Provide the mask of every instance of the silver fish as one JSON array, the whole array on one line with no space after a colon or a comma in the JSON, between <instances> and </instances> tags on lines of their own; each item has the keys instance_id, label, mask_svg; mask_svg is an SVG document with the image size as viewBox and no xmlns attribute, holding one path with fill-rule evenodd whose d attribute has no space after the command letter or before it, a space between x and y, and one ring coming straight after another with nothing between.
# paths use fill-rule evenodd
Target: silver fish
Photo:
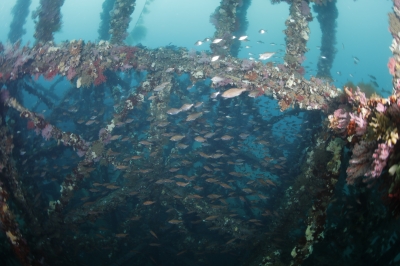
<instances>
[{"instance_id":1,"label":"silver fish","mask_svg":"<svg viewBox=\"0 0 400 266\"><path fill-rule=\"evenodd\" d=\"M223 81L224 79L224 78L217 76L216 76L211 79L213 83L217 83Z\"/></svg>"},{"instance_id":2,"label":"silver fish","mask_svg":"<svg viewBox=\"0 0 400 266\"><path fill-rule=\"evenodd\" d=\"M211 58L211 62L217 61L219 59L219 55L215 56L214 56Z\"/></svg>"},{"instance_id":3,"label":"silver fish","mask_svg":"<svg viewBox=\"0 0 400 266\"><path fill-rule=\"evenodd\" d=\"M171 141L176 141L174 142L182 140L185 136L181 135L175 135L170 138Z\"/></svg>"},{"instance_id":4,"label":"silver fish","mask_svg":"<svg viewBox=\"0 0 400 266\"><path fill-rule=\"evenodd\" d=\"M190 110L193 106L193 104L183 104L181 108L180 107L180 111L186 111Z\"/></svg>"},{"instance_id":5,"label":"silver fish","mask_svg":"<svg viewBox=\"0 0 400 266\"><path fill-rule=\"evenodd\" d=\"M164 82L160 84L154 88L154 91L158 92L162 90L168 85L171 83L169 82Z\"/></svg>"},{"instance_id":6,"label":"silver fish","mask_svg":"<svg viewBox=\"0 0 400 266\"><path fill-rule=\"evenodd\" d=\"M213 93L210 95L210 98L214 99L221 93L218 91Z\"/></svg>"},{"instance_id":7,"label":"silver fish","mask_svg":"<svg viewBox=\"0 0 400 266\"><path fill-rule=\"evenodd\" d=\"M199 113L193 113L188 116L186 120L187 121L193 121L202 116L203 113L201 112L197 112Z\"/></svg>"},{"instance_id":8,"label":"silver fish","mask_svg":"<svg viewBox=\"0 0 400 266\"><path fill-rule=\"evenodd\" d=\"M275 53L269 52L265 52L267 53L259 54L259 60L266 60L273 56Z\"/></svg>"},{"instance_id":9,"label":"silver fish","mask_svg":"<svg viewBox=\"0 0 400 266\"><path fill-rule=\"evenodd\" d=\"M175 115L181 112L181 110L176 108L172 108L168 110L167 113L167 114L171 115Z\"/></svg>"}]
</instances>

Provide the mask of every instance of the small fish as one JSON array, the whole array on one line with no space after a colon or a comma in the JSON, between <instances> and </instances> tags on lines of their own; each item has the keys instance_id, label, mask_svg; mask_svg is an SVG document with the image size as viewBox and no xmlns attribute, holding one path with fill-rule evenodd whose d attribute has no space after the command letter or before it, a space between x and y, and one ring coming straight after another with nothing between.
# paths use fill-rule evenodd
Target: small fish
<instances>
[{"instance_id":1,"label":"small fish","mask_svg":"<svg viewBox=\"0 0 400 266\"><path fill-rule=\"evenodd\" d=\"M259 54L259 60L266 60L273 56L275 53L269 52L265 52L267 53Z\"/></svg>"},{"instance_id":2,"label":"small fish","mask_svg":"<svg viewBox=\"0 0 400 266\"><path fill-rule=\"evenodd\" d=\"M230 189L234 189L232 187L224 183L219 183L219 186L220 184L223 188Z\"/></svg>"},{"instance_id":3,"label":"small fish","mask_svg":"<svg viewBox=\"0 0 400 266\"><path fill-rule=\"evenodd\" d=\"M128 168L128 166L124 165L118 165L114 167L118 168L116 169L123 170Z\"/></svg>"},{"instance_id":4,"label":"small fish","mask_svg":"<svg viewBox=\"0 0 400 266\"><path fill-rule=\"evenodd\" d=\"M205 139L210 138L215 135L215 132L209 132L211 133L206 133L208 134L204 135L204 138L207 138Z\"/></svg>"},{"instance_id":5,"label":"small fish","mask_svg":"<svg viewBox=\"0 0 400 266\"><path fill-rule=\"evenodd\" d=\"M210 221L214 220L218 218L218 216L210 216L204 219L206 221Z\"/></svg>"},{"instance_id":6,"label":"small fish","mask_svg":"<svg viewBox=\"0 0 400 266\"><path fill-rule=\"evenodd\" d=\"M266 30L262 29L261 28L258 32L261 34L263 34L267 32Z\"/></svg>"},{"instance_id":7,"label":"small fish","mask_svg":"<svg viewBox=\"0 0 400 266\"><path fill-rule=\"evenodd\" d=\"M156 201L145 201L144 203L143 201L143 205L145 205L145 206L154 204Z\"/></svg>"},{"instance_id":8,"label":"small fish","mask_svg":"<svg viewBox=\"0 0 400 266\"><path fill-rule=\"evenodd\" d=\"M181 135L175 135L170 138L171 141L176 141L174 142L182 140L185 136Z\"/></svg>"},{"instance_id":9,"label":"small fish","mask_svg":"<svg viewBox=\"0 0 400 266\"><path fill-rule=\"evenodd\" d=\"M210 42L212 40L210 38L206 38L202 41L205 42Z\"/></svg>"},{"instance_id":10,"label":"small fish","mask_svg":"<svg viewBox=\"0 0 400 266\"><path fill-rule=\"evenodd\" d=\"M180 182L176 182L177 185L181 187L185 187L190 183L188 182L189 183Z\"/></svg>"},{"instance_id":11,"label":"small fish","mask_svg":"<svg viewBox=\"0 0 400 266\"><path fill-rule=\"evenodd\" d=\"M218 91L213 93L210 95L210 98L214 99L218 97L217 96L221 93Z\"/></svg>"},{"instance_id":12,"label":"small fish","mask_svg":"<svg viewBox=\"0 0 400 266\"><path fill-rule=\"evenodd\" d=\"M179 256L187 252L187 250L184 250L176 254L176 256Z\"/></svg>"},{"instance_id":13,"label":"small fish","mask_svg":"<svg viewBox=\"0 0 400 266\"><path fill-rule=\"evenodd\" d=\"M223 81L224 79L224 78L217 76L216 76L211 79L213 83L217 83Z\"/></svg>"},{"instance_id":14,"label":"small fish","mask_svg":"<svg viewBox=\"0 0 400 266\"><path fill-rule=\"evenodd\" d=\"M242 190L246 193L250 194L251 193L254 191L249 188L243 188Z\"/></svg>"},{"instance_id":15,"label":"small fish","mask_svg":"<svg viewBox=\"0 0 400 266\"><path fill-rule=\"evenodd\" d=\"M238 96L243 92L247 90L244 88L232 88L224 92L221 96L224 98L233 98Z\"/></svg>"},{"instance_id":16,"label":"small fish","mask_svg":"<svg viewBox=\"0 0 400 266\"><path fill-rule=\"evenodd\" d=\"M150 229L150 233L157 239L158 239L157 235L151 230Z\"/></svg>"},{"instance_id":17,"label":"small fish","mask_svg":"<svg viewBox=\"0 0 400 266\"><path fill-rule=\"evenodd\" d=\"M192 194L188 196L188 198L195 199L200 199L204 197L201 196L196 194Z\"/></svg>"},{"instance_id":18,"label":"small fish","mask_svg":"<svg viewBox=\"0 0 400 266\"><path fill-rule=\"evenodd\" d=\"M222 41L224 39L215 39L215 41L214 39L212 43L216 44Z\"/></svg>"},{"instance_id":19,"label":"small fish","mask_svg":"<svg viewBox=\"0 0 400 266\"><path fill-rule=\"evenodd\" d=\"M242 133L238 136L242 139L246 139L249 135L249 134Z\"/></svg>"},{"instance_id":20,"label":"small fish","mask_svg":"<svg viewBox=\"0 0 400 266\"><path fill-rule=\"evenodd\" d=\"M203 42L199 40L193 45L199 46L203 44Z\"/></svg>"},{"instance_id":21,"label":"small fish","mask_svg":"<svg viewBox=\"0 0 400 266\"><path fill-rule=\"evenodd\" d=\"M193 106L196 108L198 108L202 106L203 104L203 102L195 102L197 103Z\"/></svg>"},{"instance_id":22,"label":"small fish","mask_svg":"<svg viewBox=\"0 0 400 266\"><path fill-rule=\"evenodd\" d=\"M327 57L325 56L320 56L321 59L327 59Z\"/></svg>"},{"instance_id":23,"label":"small fish","mask_svg":"<svg viewBox=\"0 0 400 266\"><path fill-rule=\"evenodd\" d=\"M171 83L169 82L165 82L160 84L154 88L154 91L158 92L164 89L165 88L167 88L165 87Z\"/></svg>"},{"instance_id":24,"label":"small fish","mask_svg":"<svg viewBox=\"0 0 400 266\"><path fill-rule=\"evenodd\" d=\"M217 159L223 156L223 154L222 154L216 153L218 154L212 154L210 157L214 159Z\"/></svg>"},{"instance_id":25,"label":"small fish","mask_svg":"<svg viewBox=\"0 0 400 266\"><path fill-rule=\"evenodd\" d=\"M202 143L206 141L206 139L200 136L196 136L198 137L195 137L195 141Z\"/></svg>"},{"instance_id":26,"label":"small fish","mask_svg":"<svg viewBox=\"0 0 400 266\"><path fill-rule=\"evenodd\" d=\"M270 42L270 45L275 46L276 44L272 42L271 44Z\"/></svg>"},{"instance_id":27,"label":"small fish","mask_svg":"<svg viewBox=\"0 0 400 266\"><path fill-rule=\"evenodd\" d=\"M232 243L237 239L235 238L232 239L227 242L226 241L226 245L228 245Z\"/></svg>"},{"instance_id":28,"label":"small fish","mask_svg":"<svg viewBox=\"0 0 400 266\"><path fill-rule=\"evenodd\" d=\"M190 146L188 145L186 145L182 143L178 143L180 144L177 144L178 149L185 149Z\"/></svg>"},{"instance_id":29,"label":"small fish","mask_svg":"<svg viewBox=\"0 0 400 266\"><path fill-rule=\"evenodd\" d=\"M214 62L218 60L220 56L218 54L217 56L213 56L211 59L211 62Z\"/></svg>"},{"instance_id":30,"label":"small fish","mask_svg":"<svg viewBox=\"0 0 400 266\"><path fill-rule=\"evenodd\" d=\"M173 220L169 220L168 223L173 224L179 224L183 222L184 221L180 220L172 219Z\"/></svg>"},{"instance_id":31,"label":"small fish","mask_svg":"<svg viewBox=\"0 0 400 266\"><path fill-rule=\"evenodd\" d=\"M228 135L225 135L221 137L221 140L228 141L232 139L233 139L233 137Z\"/></svg>"},{"instance_id":32,"label":"small fish","mask_svg":"<svg viewBox=\"0 0 400 266\"><path fill-rule=\"evenodd\" d=\"M159 122L157 125L157 127L165 127L170 124L170 122L164 121L163 122Z\"/></svg>"},{"instance_id":33,"label":"small fish","mask_svg":"<svg viewBox=\"0 0 400 266\"><path fill-rule=\"evenodd\" d=\"M241 38L240 36L238 40L240 41L243 41L247 39L248 36L241 36Z\"/></svg>"},{"instance_id":34,"label":"small fish","mask_svg":"<svg viewBox=\"0 0 400 266\"><path fill-rule=\"evenodd\" d=\"M153 144L152 143L148 141L144 140L143 141L139 141L139 143L145 146L149 146ZM138 156L133 156L136 157L140 157Z\"/></svg>"},{"instance_id":35,"label":"small fish","mask_svg":"<svg viewBox=\"0 0 400 266\"><path fill-rule=\"evenodd\" d=\"M264 44L264 42L259 40L258 42L257 40L257 43Z\"/></svg>"},{"instance_id":36,"label":"small fish","mask_svg":"<svg viewBox=\"0 0 400 266\"><path fill-rule=\"evenodd\" d=\"M111 137L110 140L112 141L120 138L122 136L120 135L115 135Z\"/></svg>"},{"instance_id":37,"label":"small fish","mask_svg":"<svg viewBox=\"0 0 400 266\"><path fill-rule=\"evenodd\" d=\"M193 106L193 104L183 104L181 108L179 110L183 111L187 111L191 109Z\"/></svg>"},{"instance_id":38,"label":"small fish","mask_svg":"<svg viewBox=\"0 0 400 266\"><path fill-rule=\"evenodd\" d=\"M186 120L187 122L189 121L193 121L202 116L203 113L201 112L197 112L199 113L193 113L188 116Z\"/></svg>"},{"instance_id":39,"label":"small fish","mask_svg":"<svg viewBox=\"0 0 400 266\"><path fill-rule=\"evenodd\" d=\"M175 115L181 112L181 109L174 108L170 108L172 109L167 110L167 114L171 115Z\"/></svg>"},{"instance_id":40,"label":"small fish","mask_svg":"<svg viewBox=\"0 0 400 266\"><path fill-rule=\"evenodd\" d=\"M115 190L113 189L118 189L119 187L120 186L116 186L111 184L112 185L107 185L106 188L108 189Z\"/></svg>"}]
</instances>

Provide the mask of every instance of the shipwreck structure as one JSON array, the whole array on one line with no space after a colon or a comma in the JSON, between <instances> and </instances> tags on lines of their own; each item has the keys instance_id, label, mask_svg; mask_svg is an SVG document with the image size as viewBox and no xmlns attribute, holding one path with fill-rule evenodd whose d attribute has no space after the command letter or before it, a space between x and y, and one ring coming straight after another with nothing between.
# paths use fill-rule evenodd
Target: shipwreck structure
<instances>
[{"instance_id":1,"label":"shipwreck structure","mask_svg":"<svg viewBox=\"0 0 400 266\"><path fill-rule=\"evenodd\" d=\"M0 129L0 225L8 244L0 247L4 260L11 265L121 265L134 262L141 265L168 258L172 265L199 265L222 260L245 265L298 265L316 262L322 265L332 257L342 256L345 251L352 254L342 260L388 263L394 259L399 244L394 219L399 213L398 129L400 114L398 95L400 54L399 44L400 16L398 1L394 1L394 12L389 15L393 55L388 64L393 77L393 95L386 99L374 96L369 99L361 91L339 90L330 82L331 61L319 61L318 76L305 80L302 64L310 32L307 24L313 19L309 5L315 4L321 26L330 36L323 36L322 52L334 54L332 38L337 12L334 1L289 0L290 16L286 21L286 48L283 67L237 58L240 41L231 37L246 34L246 12L252 0L223 0L212 15L217 22L213 39L223 39L210 45L211 52L201 54L173 46L151 48L124 45L131 16L135 9L135 0L104 0L98 43L74 40L54 44L54 35L62 26L61 8L65 0L41 0L39 8L34 12L36 42L31 46L21 46L30 0L18 0L13 10L14 19L10 26L9 42L0 45L1 120ZM192 149L173 143L179 133L201 135L203 130L227 138L234 127L243 131L242 140L229 143L216 140L212 145ZM244 88L247 92L239 97L216 103L209 99L197 103L193 101L211 93L216 88L222 92L234 88ZM282 111L280 115L264 117L254 103L264 97ZM23 94L35 95L39 101L29 108L23 101ZM183 105L174 111L189 114L178 124L170 109ZM292 119L300 121L295 134L283 123ZM54 82L46 89L36 80L41 77ZM45 116L36 110L43 103L52 113ZM258 176L247 175L249 163ZM171 180L177 170L182 180ZM197 193L186 185L196 183L204 186L193 186ZM279 131L292 141L276 136ZM345 192L346 167L349 186ZM194 86L197 90L190 95L187 90ZM203 192L205 186L213 188L207 193ZM6 255L11 248L15 255ZM245 158L245 165L237 158ZM382 253L383 244L388 249Z\"/></svg>"}]
</instances>

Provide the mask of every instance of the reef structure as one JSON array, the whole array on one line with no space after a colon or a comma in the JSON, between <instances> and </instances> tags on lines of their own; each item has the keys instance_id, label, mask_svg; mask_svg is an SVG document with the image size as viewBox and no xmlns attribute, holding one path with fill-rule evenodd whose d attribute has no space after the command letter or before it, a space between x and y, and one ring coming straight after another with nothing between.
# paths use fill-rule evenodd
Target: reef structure
<instances>
[{"instance_id":1,"label":"reef structure","mask_svg":"<svg viewBox=\"0 0 400 266\"><path fill-rule=\"evenodd\" d=\"M60 198L50 202L48 228L52 233L57 231L56 224L62 222L73 224L92 219L121 205L125 199L136 195L143 184L134 176L128 188L116 190L100 200L83 206L66 214L62 213L93 168L93 164L106 162L121 170L127 167L116 159L116 154L105 148L113 133L119 125L126 123L126 116L143 102L145 95L155 90L162 90L158 101L151 104L149 111L157 119L165 122L167 107L166 102L172 88L179 84L175 76L187 75L193 84L219 77L213 86L223 92L238 87L257 97L264 95L277 100L282 112L293 106L299 110L322 110L328 113L336 104L340 91L328 82L314 77L308 80L298 75L302 57L306 50L309 15L307 11L308 3L304 1L292 1L286 32L288 50L286 60L290 70L285 71L274 65L238 59L221 50L216 44L211 46L213 55L192 53L183 48L171 49L164 47L152 49L122 45L136 1L115 1L110 22L111 42L105 40L95 44L78 40L56 44L52 42L54 33L59 29L61 18L60 8L64 1L50 1L42 0L40 9L35 12L39 19L36 26L36 45L21 47L20 43L1 46L0 83L8 88L1 91L2 108L14 109L20 118L30 120L29 127L36 128L46 140L53 139L73 149L82 159L68 176L64 177L60 190ZM353 154L348 172L348 184L356 183L359 177L367 174L366 182L384 174L392 182L387 195L398 212L399 198L397 144L398 137L399 105L397 92L400 76L398 72L399 58L399 9L395 0L394 14L389 14L391 31L394 37L392 48L394 56L389 62L389 70L394 76L393 83L397 93L386 99L376 97L368 99L359 91L346 91L348 103L329 117L330 128L352 146ZM148 75L140 83L117 108L114 115L100 132L98 139L90 142L77 134L63 131L23 105L16 98L17 82L33 76L50 80L57 76L66 77L73 85L73 89L91 90L95 91L110 83L115 72L131 73L135 71L147 71ZM310 207L305 235L292 251L293 265L298 265L311 254L313 245L323 237L326 208L332 196L340 167L340 153L344 143L332 140L328 145L315 148L333 157L304 170L304 176L311 179L313 170L327 165L329 170L322 185L326 188L317 195L318 201ZM213 221L235 239L245 239L245 231L252 227L247 224L238 229L239 220L226 216L215 217L218 211L214 207L203 202L196 202L199 198L182 194L182 199L176 200L188 210L200 212L205 221ZM32 259L7 203L8 191L1 185L1 217L4 231L23 265L29 265ZM215 37L226 39L225 45L231 48L234 43L230 38L238 28L234 26L239 1L222 1L216 12L218 25ZM6 128L2 127L2 155L1 169L13 169L13 163L9 161L12 148L12 137L6 133ZM16 172L9 171L4 173L9 183L13 184L12 193L24 206L26 201L20 188ZM149 129L152 141L163 144L162 132L155 123ZM154 173L162 174L162 161L154 160ZM151 192L140 192L141 198L151 198ZM210 59L216 54L224 55L218 62ZM164 189L165 199L172 201L171 193ZM310 162L318 159L311 152L308 156ZM113 88L112 96L118 98L118 89ZM293 207L286 205L288 217ZM327 139L320 135L318 144ZM119 189L112 185L108 185L108 189ZM180 223L180 220L171 220L171 223ZM44 26L49 21L49 15L51 27ZM145 201L149 206L155 202ZM123 19L116 19L122 15Z\"/></svg>"}]
</instances>

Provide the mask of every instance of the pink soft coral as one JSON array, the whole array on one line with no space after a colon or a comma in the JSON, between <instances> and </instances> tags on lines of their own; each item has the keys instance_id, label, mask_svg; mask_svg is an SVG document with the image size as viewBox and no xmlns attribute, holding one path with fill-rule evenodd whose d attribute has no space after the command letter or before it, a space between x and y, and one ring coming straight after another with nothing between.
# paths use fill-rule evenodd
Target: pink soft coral
<instances>
[{"instance_id":1,"label":"pink soft coral","mask_svg":"<svg viewBox=\"0 0 400 266\"><path fill-rule=\"evenodd\" d=\"M330 127L338 132L342 133L345 132L345 131L350 120L350 118L348 114L349 113L342 109L337 109L334 113L333 115L329 116L330 123Z\"/></svg>"},{"instance_id":2,"label":"pink soft coral","mask_svg":"<svg viewBox=\"0 0 400 266\"><path fill-rule=\"evenodd\" d=\"M53 128L50 124L47 124L42 130L41 132L42 136L46 141L50 139Z\"/></svg>"},{"instance_id":3,"label":"pink soft coral","mask_svg":"<svg viewBox=\"0 0 400 266\"><path fill-rule=\"evenodd\" d=\"M395 75L395 72L396 62L394 58L390 58L388 64L389 71L391 75Z\"/></svg>"},{"instance_id":4,"label":"pink soft coral","mask_svg":"<svg viewBox=\"0 0 400 266\"><path fill-rule=\"evenodd\" d=\"M360 136L361 136L366 132L367 128L367 122L363 117L361 113L357 116L350 113L351 120L355 121L357 125L356 130L356 134Z\"/></svg>"},{"instance_id":5,"label":"pink soft coral","mask_svg":"<svg viewBox=\"0 0 400 266\"><path fill-rule=\"evenodd\" d=\"M379 144L377 149L375 149L373 156L374 160L372 165L372 169L368 174L367 172L366 176L373 178L379 177L381 174L384 168L386 167L387 161L392 150L392 147L391 147L385 143L381 143L383 144Z\"/></svg>"}]
</instances>

